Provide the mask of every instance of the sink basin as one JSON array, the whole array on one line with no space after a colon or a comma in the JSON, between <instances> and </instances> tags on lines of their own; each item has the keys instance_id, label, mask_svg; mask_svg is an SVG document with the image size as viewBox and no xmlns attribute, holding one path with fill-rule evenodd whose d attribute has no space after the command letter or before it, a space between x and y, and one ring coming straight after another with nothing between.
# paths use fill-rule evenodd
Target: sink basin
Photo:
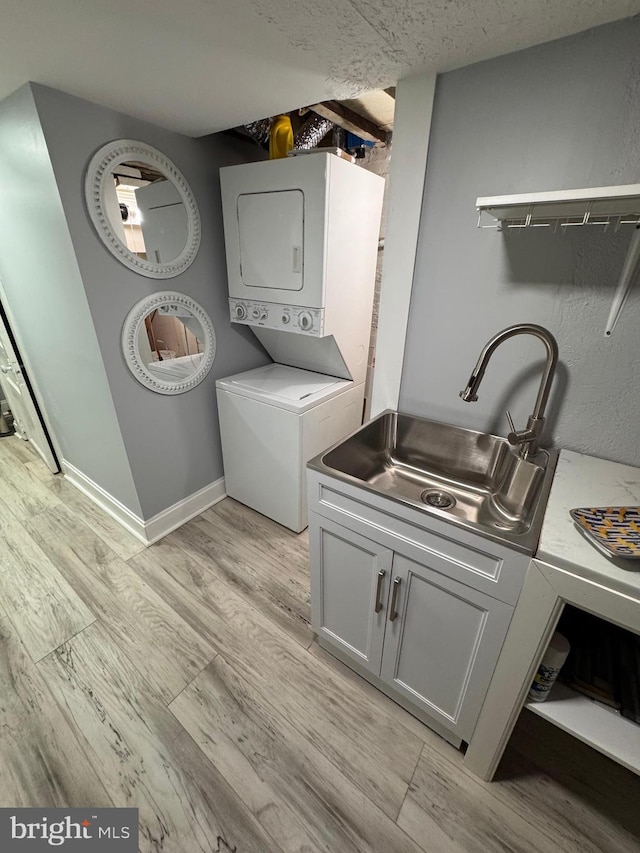
<instances>
[{"instance_id":1,"label":"sink basin","mask_svg":"<svg viewBox=\"0 0 640 853\"><path fill-rule=\"evenodd\" d=\"M310 462L308 467L422 510L450 522L476 531L493 540L507 543L521 551L533 553L536 548L557 456L556 451L540 451L534 459L522 460L504 438L395 412L386 412Z\"/></svg>"}]
</instances>

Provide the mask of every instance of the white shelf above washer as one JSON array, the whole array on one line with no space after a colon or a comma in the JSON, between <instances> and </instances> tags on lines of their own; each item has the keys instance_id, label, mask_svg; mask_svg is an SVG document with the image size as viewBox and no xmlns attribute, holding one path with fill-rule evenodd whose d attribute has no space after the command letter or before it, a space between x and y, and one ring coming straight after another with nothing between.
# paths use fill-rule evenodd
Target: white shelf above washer
<instances>
[{"instance_id":1,"label":"white shelf above washer","mask_svg":"<svg viewBox=\"0 0 640 853\"><path fill-rule=\"evenodd\" d=\"M478 227L505 229L551 228L555 230L592 225L601 226L606 230L612 225L616 231L623 225L631 225L635 227L612 303L604 334L606 338L612 334L633 281L640 256L640 184L482 197L477 198ZM482 215L490 215L491 221L486 225Z\"/></svg>"}]
</instances>

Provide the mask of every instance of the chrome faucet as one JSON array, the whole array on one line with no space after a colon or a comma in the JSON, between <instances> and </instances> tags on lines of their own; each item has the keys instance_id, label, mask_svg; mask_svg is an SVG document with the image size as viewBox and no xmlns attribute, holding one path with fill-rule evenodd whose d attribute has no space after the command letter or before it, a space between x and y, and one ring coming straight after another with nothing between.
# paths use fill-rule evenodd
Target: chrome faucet
<instances>
[{"instance_id":1,"label":"chrome faucet","mask_svg":"<svg viewBox=\"0 0 640 853\"><path fill-rule=\"evenodd\" d=\"M558 358L558 346L554 337L546 328L533 324L518 324L507 328L496 334L484 347L465 389L459 393L464 402L474 402L478 400L477 392L491 356L500 344L512 337L525 334L533 335L544 343L547 353L547 360L532 415L529 417L526 429L517 431L514 426L510 413L507 413L510 429L507 439L511 445L520 447L519 454L524 460L536 455L545 420L544 415Z\"/></svg>"}]
</instances>

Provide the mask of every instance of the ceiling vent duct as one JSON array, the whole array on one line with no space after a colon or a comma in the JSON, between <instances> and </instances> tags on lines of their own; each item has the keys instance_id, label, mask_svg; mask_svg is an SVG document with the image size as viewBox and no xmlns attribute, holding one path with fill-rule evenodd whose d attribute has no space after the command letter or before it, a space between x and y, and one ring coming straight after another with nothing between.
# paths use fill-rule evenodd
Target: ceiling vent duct
<instances>
[{"instance_id":1,"label":"ceiling vent duct","mask_svg":"<svg viewBox=\"0 0 640 853\"><path fill-rule=\"evenodd\" d=\"M269 142L269 138L272 124L272 118L265 118L243 125L242 130L256 142L263 146L267 146Z\"/></svg>"},{"instance_id":2,"label":"ceiling vent duct","mask_svg":"<svg viewBox=\"0 0 640 853\"><path fill-rule=\"evenodd\" d=\"M298 131L294 135L294 150L312 149L317 146L328 132L334 128L334 123L327 119L315 114L309 117Z\"/></svg>"},{"instance_id":3,"label":"ceiling vent duct","mask_svg":"<svg viewBox=\"0 0 640 853\"><path fill-rule=\"evenodd\" d=\"M318 145L328 132L336 128L335 124L330 120L316 114L311 114L300 128L294 134L293 150L306 150L314 148ZM268 147L273 120L271 117L251 122L243 125L239 130L263 147Z\"/></svg>"}]
</instances>

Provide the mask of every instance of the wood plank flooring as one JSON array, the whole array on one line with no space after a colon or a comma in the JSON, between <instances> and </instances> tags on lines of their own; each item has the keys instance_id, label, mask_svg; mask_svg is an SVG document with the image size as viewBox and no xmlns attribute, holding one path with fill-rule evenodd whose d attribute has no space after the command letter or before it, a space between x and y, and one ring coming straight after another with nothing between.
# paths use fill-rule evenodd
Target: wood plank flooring
<instances>
[{"instance_id":1,"label":"wood plank flooring","mask_svg":"<svg viewBox=\"0 0 640 853\"><path fill-rule=\"evenodd\" d=\"M13 437L0 439L0 806L134 806L140 811L140 851L268 853L506 853L640 852L640 779L537 717L523 713L494 783L486 784L466 773L460 753L317 646L309 627L308 540L227 499L146 550L62 477L51 475L27 444Z\"/></svg>"}]
</instances>

